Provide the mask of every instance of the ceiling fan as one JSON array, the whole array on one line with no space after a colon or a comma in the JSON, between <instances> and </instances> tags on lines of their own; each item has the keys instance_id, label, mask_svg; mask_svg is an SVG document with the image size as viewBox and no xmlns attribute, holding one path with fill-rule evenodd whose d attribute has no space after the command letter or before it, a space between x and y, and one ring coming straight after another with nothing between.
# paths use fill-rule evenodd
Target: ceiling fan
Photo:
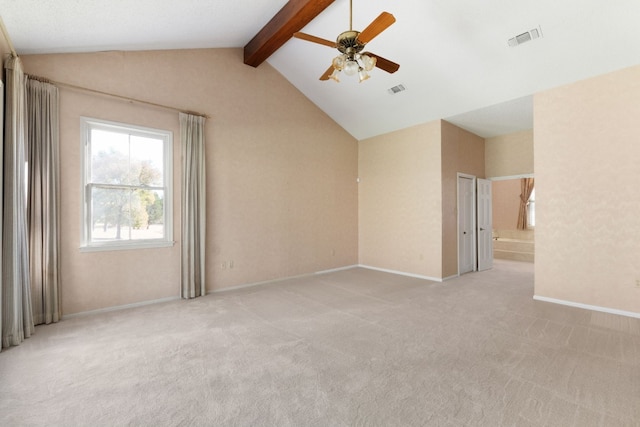
<instances>
[{"instance_id":1,"label":"ceiling fan","mask_svg":"<svg viewBox=\"0 0 640 427\"><path fill-rule=\"evenodd\" d=\"M350 0L350 15L349 30L341 33L334 42L301 32L294 33L293 37L338 49L341 54L333 59L332 64L319 79L322 80L333 80L339 83L339 75L342 70L349 76L358 74L360 82L369 78L368 72L377 67L389 73L395 73L399 68L399 64L395 63L370 52L362 52L366 44L395 22L395 17L387 12L383 12L361 32L352 30L352 0Z\"/></svg>"}]
</instances>

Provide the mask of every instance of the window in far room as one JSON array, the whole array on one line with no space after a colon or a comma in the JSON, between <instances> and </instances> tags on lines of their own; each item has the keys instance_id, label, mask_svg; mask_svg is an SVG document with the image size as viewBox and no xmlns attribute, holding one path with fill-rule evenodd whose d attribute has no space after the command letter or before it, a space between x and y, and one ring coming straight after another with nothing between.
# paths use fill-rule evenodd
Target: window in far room
<instances>
[{"instance_id":1,"label":"window in far room","mask_svg":"<svg viewBox=\"0 0 640 427\"><path fill-rule=\"evenodd\" d=\"M83 162L83 250L103 250L168 246L172 244L172 172L172 132L92 119L81 117Z\"/></svg>"},{"instance_id":2,"label":"window in far room","mask_svg":"<svg viewBox=\"0 0 640 427\"><path fill-rule=\"evenodd\" d=\"M527 208L527 224L528 228L534 228L535 226L535 187L531 192L531 194L528 201Z\"/></svg>"}]
</instances>

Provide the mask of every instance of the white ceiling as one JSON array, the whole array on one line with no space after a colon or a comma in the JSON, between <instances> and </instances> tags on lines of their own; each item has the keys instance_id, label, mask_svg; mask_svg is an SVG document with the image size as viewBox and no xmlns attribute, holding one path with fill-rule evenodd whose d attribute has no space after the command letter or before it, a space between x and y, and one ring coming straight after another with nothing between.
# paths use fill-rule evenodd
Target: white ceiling
<instances>
[{"instance_id":1,"label":"white ceiling","mask_svg":"<svg viewBox=\"0 0 640 427\"><path fill-rule=\"evenodd\" d=\"M294 38L268 59L269 63L358 140L436 119L444 118L485 138L532 127L532 93L640 63L640 1L636 0L434 0L353 0L353 29L361 30L383 11L391 12L398 21L366 46L368 50L400 64L400 70L392 75L376 68L368 80L360 84L355 77L342 76L341 83L318 80L338 51ZM18 0L0 0L0 13L18 54L219 47L242 47L286 4L285 0ZM349 27L349 0L337 0L302 31L331 41ZM536 27L542 28L543 37L514 48L508 47L507 39ZM408 90L391 96L387 89L402 83Z\"/></svg>"}]
</instances>

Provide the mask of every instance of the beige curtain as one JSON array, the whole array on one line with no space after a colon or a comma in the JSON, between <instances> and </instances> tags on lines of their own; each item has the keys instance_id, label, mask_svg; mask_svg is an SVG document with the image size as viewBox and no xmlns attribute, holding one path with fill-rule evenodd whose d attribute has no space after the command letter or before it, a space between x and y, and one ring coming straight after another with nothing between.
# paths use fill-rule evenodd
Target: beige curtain
<instances>
[{"instance_id":1,"label":"beige curtain","mask_svg":"<svg viewBox=\"0 0 640 427\"><path fill-rule=\"evenodd\" d=\"M3 166L2 279L1 305L2 341L2 348L20 344L34 332L34 327L31 302L27 232L25 174L25 137L26 131L25 78L19 57L10 57L5 64L6 95L5 112L5 124Z\"/></svg>"},{"instance_id":2,"label":"beige curtain","mask_svg":"<svg viewBox=\"0 0 640 427\"><path fill-rule=\"evenodd\" d=\"M526 230L528 225L527 223L528 213L528 201L530 197L534 187L534 178L521 178L521 185L520 206L518 218L517 229L522 230Z\"/></svg>"},{"instance_id":3,"label":"beige curtain","mask_svg":"<svg viewBox=\"0 0 640 427\"><path fill-rule=\"evenodd\" d=\"M181 297L186 298L193 298L204 295L206 291L205 276L205 243L206 225L205 210L206 204L205 181L205 158L204 117L180 113L180 120L182 151L182 204L181 208L182 220L181 271Z\"/></svg>"},{"instance_id":4,"label":"beige curtain","mask_svg":"<svg viewBox=\"0 0 640 427\"><path fill-rule=\"evenodd\" d=\"M35 324L48 324L60 320L59 287L60 278L59 271L59 175L58 146L59 142L58 121L58 90L55 86L28 78L27 83L27 131L28 175L27 210L29 243L30 277L34 320Z\"/></svg>"}]
</instances>

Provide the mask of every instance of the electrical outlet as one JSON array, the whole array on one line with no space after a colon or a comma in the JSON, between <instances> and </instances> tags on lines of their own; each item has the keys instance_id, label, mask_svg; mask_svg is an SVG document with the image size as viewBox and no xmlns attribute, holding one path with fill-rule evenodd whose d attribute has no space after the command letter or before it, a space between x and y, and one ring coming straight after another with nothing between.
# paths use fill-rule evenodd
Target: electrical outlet
<instances>
[{"instance_id":1,"label":"electrical outlet","mask_svg":"<svg viewBox=\"0 0 640 427\"><path fill-rule=\"evenodd\" d=\"M639 288L640 288L640 279L636 279L636 287Z\"/></svg>"},{"instance_id":2,"label":"electrical outlet","mask_svg":"<svg viewBox=\"0 0 640 427\"><path fill-rule=\"evenodd\" d=\"M234 261L232 260L230 261L229 262L229 268L232 269L234 268Z\"/></svg>"},{"instance_id":3,"label":"electrical outlet","mask_svg":"<svg viewBox=\"0 0 640 427\"><path fill-rule=\"evenodd\" d=\"M226 262L222 262L221 264L221 268L224 269L228 268L227 267L227 263Z\"/></svg>"}]
</instances>

